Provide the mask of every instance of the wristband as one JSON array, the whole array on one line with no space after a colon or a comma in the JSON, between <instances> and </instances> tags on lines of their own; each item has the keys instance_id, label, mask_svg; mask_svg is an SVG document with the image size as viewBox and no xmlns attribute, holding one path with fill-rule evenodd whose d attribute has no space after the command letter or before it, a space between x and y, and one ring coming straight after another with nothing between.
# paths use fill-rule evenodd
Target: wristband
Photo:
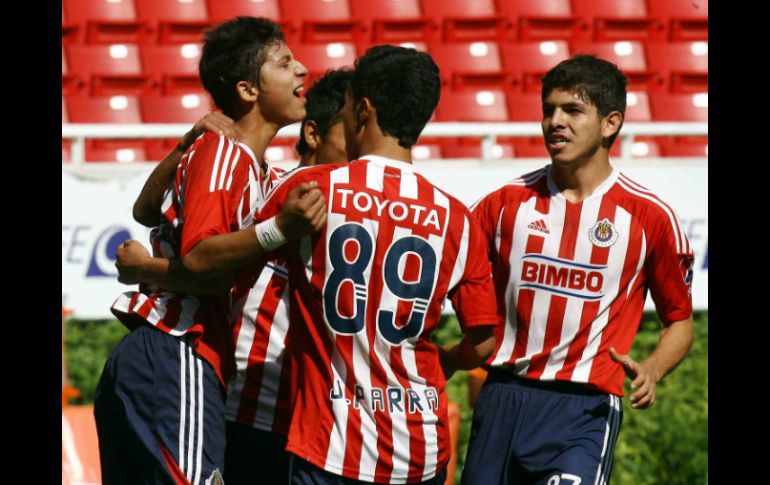
<instances>
[{"instance_id":1,"label":"wristband","mask_svg":"<svg viewBox=\"0 0 770 485\"><path fill-rule=\"evenodd\" d=\"M255 233L260 244L265 251L271 251L283 245L286 241L285 237L278 227L275 221L275 217L271 217L271 218L256 225L255 228Z\"/></svg>"}]
</instances>

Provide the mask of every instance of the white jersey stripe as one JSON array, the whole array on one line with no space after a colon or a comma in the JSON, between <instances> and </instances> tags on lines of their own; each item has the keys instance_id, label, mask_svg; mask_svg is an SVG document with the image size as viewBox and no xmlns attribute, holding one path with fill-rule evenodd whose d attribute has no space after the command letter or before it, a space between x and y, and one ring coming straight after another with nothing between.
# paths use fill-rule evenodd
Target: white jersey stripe
<instances>
[{"instance_id":1,"label":"white jersey stripe","mask_svg":"<svg viewBox=\"0 0 770 485\"><path fill-rule=\"evenodd\" d=\"M196 440L196 452L195 473L193 481L193 485L196 485L200 483L202 468L202 454L204 442L204 434L203 429L204 419L203 421L204 407L203 390L204 386L203 381L203 376L202 363L201 359L196 357L196 366L198 401L198 406L197 410L198 414L197 419Z\"/></svg>"},{"instance_id":2,"label":"white jersey stripe","mask_svg":"<svg viewBox=\"0 0 770 485\"><path fill-rule=\"evenodd\" d=\"M377 444L378 436L374 414L369 405L369 399L365 398L357 408L361 424L362 446L359 467L359 480L366 481L370 477L374 476L378 459L377 450ZM371 396L372 385L370 371L368 335L365 331L354 335L352 348L353 368L357 384L363 388L365 396ZM354 395L353 412L356 412L355 399Z\"/></svg>"},{"instance_id":3,"label":"white jersey stripe","mask_svg":"<svg viewBox=\"0 0 770 485\"><path fill-rule=\"evenodd\" d=\"M519 290L515 287L520 277L522 266L522 259L516 256L516 252L512 250L509 258L510 270L509 277L504 295L515 295L515 298L506 299L506 319L502 341L491 365L501 365L508 361L512 356L514 348L518 326L516 307L519 296ZM504 238L513 237L512 246L526 247L526 239L528 235L526 214L534 210L536 201L534 197L522 203L516 215L512 236L507 234L500 237Z\"/></svg>"},{"instance_id":4,"label":"white jersey stripe","mask_svg":"<svg viewBox=\"0 0 770 485\"><path fill-rule=\"evenodd\" d=\"M630 281L627 289L626 296L628 297L638 276L640 275L645 261L646 251L646 237L643 229L642 231L641 238L641 247L637 265L635 271L634 275Z\"/></svg>"},{"instance_id":5,"label":"white jersey stripe","mask_svg":"<svg viewBox=\"0 0 770 485\"><path fill-rule=\"evenodd\" d=\"M227 150L223 160L219 175L219 180L217 184L217 190L222 190L225 185L225 181L228 174L228 169L229 169L233 151L235 145L226 138Z\"/></svg>"},{"instance_id":6,"label":"white jersey stripe","mask_svg":"<svg viewBox=\"0 0 770 485\"><path fill-rule=\"evenodd\" d=\"M462 218L463 226L462 235L460 241L460 245L450 279L448 287L448 291L451 291L457 285L458 285L466 271L466 266L468 259L469 239L470 227L470 222L467 217ZM449 224L445 224L446 227Z\"/></svg>"},{"instance_id":7,"label":"white jersey stripe","mask_svg":"<svg viewBox=\"0 0 770 485\"><path fill-rule=\"evenodd\" d=\"M289 323L287 318L274 318L271 326L266 353L255 421L254 425L270 431L276 409L276 403L281 382L281 373L284 355L284 345ZM288 305L289 295L287 283L275 311L275 315L289 315ZM272 273L263 269L263 273Z\"/></svg>"},{"instance_id":8,"label":"white jersey stripe","mask_svg":"<svg viewBox=\"0 0 770 485\"><path fill-rule=\"evenodd\" d=\"M238 163L240 156L241 152L237 150L230 168L225 188L229 191L231 188L233 177L234 170ZM269 177L269 173L264 176ZM225 174L223 170L223 175ZM248 171L251 172L251 170Z\"/></svg>"},{"instance_id":9,"label":"white jersey stripe","mask_svg":"<svg viewBox=\"0 0 770 485\"><path fill-rule=\"evenodd\" d=\"M195 412L197 395L195 391L196 387L195 376L194 361L191 350L188 345L187 349L188 359L187 371L190 376L189 391L190 401L188 414L189 418L186 447L187 456L186 458L187 468L183 470L188 480L192 480L194 442L194 431L196 428L196 420L197 416Z\"/></svg>"},{"instance_id":10,"label":"white jersey stripe","mask_svg":"<svg viewBox=\"0 0 770 485\"><path fill-rule=\"evenodd\" d=\"M608 257L603 290L604 294L600 302L599 313L591 325L587 342L581 357L575 368L572 378L572 382L588 382L593 362L601 342L601 336L608 323L611 305L619 291L620 281L630 239L631 214L618 205L615 211L614 223L619 239L610 247Z\"/></svg>"},{"instance_id":11,"label":"white jersey stripe","mask_svg":"<svg viewBox=\"0 0 770 485\"><path fill-rule=\"evenodd\" d=\"M184 446L185 440L186 418L186 369L186 346L183 340L179 340L180 347L180 423L178 445L178 454L179 466L181 470L185 470L185 461L186 455Z\"/></svg>"},{"instance_id":12,"label":"white jersey stripe","mask_svg":"<svg viewBox=\"0 0 770 485\"><path fill-rule=\"evenodd\" d=\"M564 366L570 346L579 329L582 313L583 304L579 299L571 298L566 298L566 302L559 342L548 355L548 361L541 377L542 380L553 380L557 372ZM601 206L602 198L591 198L584 200L578 225L577 240L573 261L590 261L593 245L587 241L587 236L592 226L596 223ZM556 200L552 199L552 207Z\"/></svg>"},{"instance_id":13,"label":"white jersey stripe","mask_svg":"<svg viewBox=\"0 0 770 485\"><path fill-rule=\"evenodd\" d=\"M334 420L329 439L329 445L324 468L328 470L333 470L341 473L343 467L347 442L346 442L348 411L348 407L344 399L333 399L332 402L332 413ZM345 364L339 353L337 346L335 344L333 352L331 366L335 388L340 382L343 387L347 378L345 372ZM332 334L330 339L334 340L334 335ZM344 393L344 386L340 391Z\"/></svg>"},{"instance_id":14,"label":"white jersey stripe","mask_svg":"<svg viewBox=\"0 0 770 485\"><path fill-rule=\"evenodd\" d=\"M216 186L216 182L217 176L219 172L219 166L221 162L221 158L224 142L225 144L225 139L224 135L219 137L219 142L211 175L209 191L214 193Z\"/></svg>"}]
</instances>

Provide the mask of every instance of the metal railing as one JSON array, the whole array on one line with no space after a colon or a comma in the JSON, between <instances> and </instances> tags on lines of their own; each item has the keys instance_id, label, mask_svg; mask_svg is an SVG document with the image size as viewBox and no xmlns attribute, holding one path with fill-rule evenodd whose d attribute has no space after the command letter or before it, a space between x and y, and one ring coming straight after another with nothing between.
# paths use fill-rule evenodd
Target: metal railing
<instances>
[{"instance_id":1,"label":"metal railing","mask_svg":"<svg viewBox=\"0 0 770 485\"><path fill-rule=\"evenodd\" d=\"M62 128L62 138L72 140L70 166L82 168L85 163L85 139L127 139L172 138L180 137L190 129L190 124L64 124ZM519 123L436 122L427 124L422 133L421 137L479 137L481 141L481 158L485 163L493 159L493 149L498 137L530 137L542 135L540 122ZM630 122L624 124L620 133L621 153L620 157L624 162L633 159L632 148L636 136L708 136L708 123L704 122L691 123L687 122ZM293 138L299 136L299 122L279 130L277 138Z\"/></svg>"}]
</instances>

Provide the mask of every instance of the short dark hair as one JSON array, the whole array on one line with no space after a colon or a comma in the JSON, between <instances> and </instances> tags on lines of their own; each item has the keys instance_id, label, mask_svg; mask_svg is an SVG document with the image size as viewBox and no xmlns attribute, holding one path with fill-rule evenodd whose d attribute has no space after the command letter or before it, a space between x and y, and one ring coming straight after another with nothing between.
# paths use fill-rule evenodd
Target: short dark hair
<instances>
[{"instance_id":1,"label":"short dark hair","mask_svg":"<svg viewBox=\"0 0 770 485\"><path fill-rule=\"evenodd\" d=\"M340 113L344 105L346 91L353 76L353 71L348 68L342 68L335 70L328 70L325 75L314 82L306 94L306 116L301 125L299 139L294 147L301 157L308 151L309 147L304 136L304 129L306 122L310 120L314 121L323 138L324 138L333 124L340 120Z\"/></svg>"},{"instance_id":2,"label":"short dark hair","mask_svg":"<svg viewBox=\"0 0 770 485\"><path fill-rule=\"evenodd\" d=\"M387 45L380 45L368 49L366 53L356 61L351 86L355 106L364 97L368 97L377 111L377 122L383 133L398 138L400 147L409 148L413 146L436 108L440 95L440 84L439 69L429 54L414 49Z\"/></svg>"},{"instance_id":3,"label":"short dark hair","mask_svg":"<svg viewBox=\"0 0 770 485\"><path fill-rule=\"evenodd\" d=\"M563 61L546 73L542 80L541 98L544 101L554 89L569 91L578 94L583 100L596 106L599 116L603 117L613 111L618 111L625 119L626 98L628 81L625 75L618 69L616 65L592 55L578 54L569 59ZM609 138L610 147L618 134Z\"/></svg>"},{"instance_id":4,"label":"short dark hair","mask_svg":"<svg viewBox=\"0 0 770 485\"><path fill-rule=\"evenodd\" d=\"M259 86L259 72L267 57L267 47L285 40L285 36L279 25L269 19L241 16L221 23L206 32L199 67L199 75L204 88L209 92L217 106L230 116L234 114L236 98L236 84L244 79Z\"/></svg>"}]
</instances>

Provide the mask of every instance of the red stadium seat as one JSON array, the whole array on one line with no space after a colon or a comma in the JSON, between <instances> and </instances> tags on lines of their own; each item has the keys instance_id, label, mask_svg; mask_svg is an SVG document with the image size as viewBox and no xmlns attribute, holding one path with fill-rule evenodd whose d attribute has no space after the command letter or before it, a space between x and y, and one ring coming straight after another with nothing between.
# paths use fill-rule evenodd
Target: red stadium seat
<instances>
[{"instance_id":1,"label":"red stadium seat","mask_svg":"<svg viewBox=\"0 0 770 485\"><path fill-rule=\"evenodd\" d=\"M63 96L62 97L62 103L61 110L62 124L68 124L69 122L69 118L67 106L67 102Z\"/></svg>"},{"instance_id":2,"label":"red stadium seat","mask_svg":"<svg viewBox=\"0 0 770 485\"><path fill-rule=\"evenodd\" d=\"M210 21L214 24L240 16L266 17L278 23L281 23L281 17L279 4L278 0L207 0L207 3Z\"/></svg>"},{"instance_id":3,"label":"red stadium seat","mask_svg":"<svg viewBox=\"0 0 770 485\"><path fill-rule=\"evenodd\" d=\"M540 122L542 119L542 101L540 93L528 92L520 93L512 92L509 98L509 120L515 122Z\"/></svg>"},{"instance_id":4,"label":"red stadium seat","mask_svg":"<svg viewBox=\"0 0 770 485\"><path fill-rule=\"evenodd\" d=\"M71 95L82 89L82 82L79 81L69 69L69 66L67 60L67 55L64 48L62 44L62 94Z\"/></svg>"},{"instance_id":5,"label":"red stadium seat","mask_svg":"<svg viewBox=\"0 0 770 485\"><path fill-rule=\"evenodd\" d=\"M573 42L573 54L593 54L616 65L629 78L631 89L642 89L647 90L654 89L663 79L656 78L653 72L648 67L646 60L644 44L639 41L619 41L615 42Z\"/></svg>"},{"instance_id":6,"label":"red stadium seat","mask_svg":"<svg viewBox=\"0 0 770 485\"><path fill-rule=\"evenodd\" d=\"M574 13L578 15L593 25L595 40L658 39L665 39L666 31L664 23L651 17L647 9L645 0L574 0Z\"/></svg>"},{"instance_id":7,"label":"red stadium seat","mask_svg":"<svg viewBox=\"0 0 770 485\"><path fill-rule=\"evenodd\" d=\"M148 40L149 33L147 24L138 18L134 0L63 0L63 6L67 12L67 17L70 22L75 22L83 26L85 34L85 42L93 44L138 43Z\"/></svg>"},{"instance_id":8,"label":"red stadium seat","mask_svg":"<svg viewBox=\"0 0 770 485\"><path fill-rule=\"evenodd\" d=\"M488 41L473 42L439 43L431 46L430 51L436 63L439 67L443 78L452 82L453 88L469 85L475 86L482 85L497 87L503 87L505 78L500 57L498 42Z\"/></svg>"},{"instance_id":9,"label":"red stadium seat","mask_svg":"<svg viewBox=\"0 0 770 485\"><path fill-rule=\"evenodd\" d=\"M161 86L164 95L179 94L203 89L198 74L198 63L200 59L202 44L182 44L180 45L146 45L141 50L141 58L145 73L156 79Z\"/></svg>"},{"instance_id":10,"label":"red stadium seat","mask_svg":"<svg viewBox=\"0 0 770 485\"><path fill-rule=\"evenodd\" d=\"M142 97L141 102L143 119L147 123L180 123L192 125L208 113L214 109L214 107L207 93L202 91L198 91L184 94L165 96L153 95L149 95Z\"/></svg>"},{"instance_id":11,"label":"red stadium seat","mask_svg":"<svg viewBox=\"0 0 770 485\"><path fill-rule=\"evenodd\" d=\"M570 50L567 42L562 40L554 41L526 42L502 45L502 58L504 70L513 76L513 86L522 87L524 91L540 93L542 76L561 61L570 57Z\"/></svg>"},{"instance_id":12,"label":"red stadium seat","mask_svg":"<svg viewBox=\"0 0 770 485\"><path fill-rule=\"evenodd\" d=\"M111 45L74 45L66 46L71 70L81 80L88 84L90 93L94 95L129 94L139 94L153 89L149 77L143 73L140 59L138 46L127 44L115 44Z\"/></svg>"},{"instance_id":13,"label":"red stadium seat","mask_svg":"<svg viewBox=\"0 0 770 485\"><path fill-rule=\"evenodd\" d=\"M290 22L286 34L291 36L290 44L295 45L296 41L307 42L322 42L345 41L359 43L364 41L364 27L352 18L348 0L281 0L282 17Z\"/></svg>"},{"instance_id":14,"label":"red stadium seat","mask_svg":"<svg viewBox=\"0 0 770 485\"><path fill-rule=\"evenodd\" d=\"M359 21L367 28L371 30L370 41L375 44L388 43L403 41L419 40L423 41L432 40L439 29L427 19L423 17L418 0L379 0L375 2L368 0L350 0L353 18Z\"/></svg>"},{"instance_id":15,"label":"red stadium seat","mask_svg":"<svg viewBox=\"0 0 770 485\"><path fill-rule=\"evenodd\" d=\"M453 146L445 146L444 153L445 158L471 158L478 159L482 157L481 141L477 139L474 143L467 143L457 144ZM492 159L504 159L513 158L515 154L515 150L513 145L509 143L497 143L493 146L492 153Z\"/></svg>"},{"instance_id":16,"label":"red stadium seat","mask_svg":"<svg viewBox=\"0 0 770 485\"><path fill-rule=\"evenodd\" d=\"M62 5L62 43L65 44L72 43L76 43L80 42L79 35L81 30L77 23L68 20L65 12L64 5Z\"/></svg>"},{"instance_id":17,"label":"red stadium seat","mask_svg":"<svg viewBox=\"0 0 770 485\"><path fill-rule=\"evenodd\" d=\"M159 43L192 43L201 41L203 32L207 28L212 25L208 16L205 0L136 0L138 16L156 29L157 33L157 39Z\"/></svg>"},{"instance_id":18,"label":"red stadium seat","mask_svg":"<svg viewBox=\"0 0 770 485\"><path fill-rule=\"evenodd\" d=\"M642 91L634 92L632 91L627 94L627 102L624 121L629 122L648 122L652 120L649 98L647 93Z\"/></svg>"},{"instance_id":19,"label":"red stadium seat","mask_svg":"<svg viewBox=\"0 0 770 485\"><path fill-rule=\"evenodd\" d=\"M451 41L497 40L502 42L506 38L507 26L503 16L498 14L493 0L422 0L423 12L426 17L443 19L443 40Z\"/></svg>"},{"instance_id":20,"label":"red stadium seat","mask_svg":"<svg viewBox=\"0 0 770 485\"><path fill-rule=\"evenodd\" d=\"M87 142L85 148L85 159L87 162L128 163L148 160L147 154L141 141L135 140L105 140L100 144Z\"/></svg>"},{"instance_id":21,"label":"red stadium seat","mask_svg":"<svg viewBox=\"0 0 770 485\"><path fill-rule=\"evenodd\" d=\"M436 113L436 121L466 121L489 122L503 122L509 120L506 94L501 90L470 90L459 92L445 91L442 95Z\"/></svg>"},{"instance_id":22,"label":"red stadium seat","mask_svg":"<svg viewBox=\"0 0 770 485\"><path fill-rule=\"evenodd\" d=\"M83 97L73 97L67 99L69 121L73 123L116 123L127 124L142 123L138 97L131 95L117 95L115 96Z\"/></svg>"},{"instance_id":23,"label":"red stadium seat","mask_svg":"<svg viewBox=\"0 0 770 485\"><path fill-rule=\"evenodd\" d=\"M661 74L672 92L704 92L708 90L708 43L703 41L695 41L693 42L649 42L646 46L649 65L655 67Z\"/></svg>"},{"instance_id":24,"label":"red stadium seat","mask_svg":"<svg viewBox=\"0 0 770 485\"><path fill-rule=\"evenodd\" d=\"M520 41L543 40L568 40L589 39L591 34L590 25L573 14L569 0L498 0L500 11L511 24L514 30L514 38Z\"/></svg>"},{"instance_id":25,"label":"red stadium seat","mask_svg":"<svg viewBox=\"0 0 770 485\"><path fill-rule=\"evenodd\" d=\"M679 94L659 93L651 93L651 103L653 116L655 121L679 121L702 122L708 122L708 93Z\"/></svg>"},{"instance_id":26,"label":"red stadium seat","mask_svg":"<svg viewBox=\"0 0 770 485\"><path fill-rule=\"evenodd\" d=\"M668 0L660 1L650 2L650 10L653 15L669 23L670 39L674 41L689 40L708 40L708 0Z\"/></svg>"},{"instance_id":27,"label":"red stadium seat","mask_svg":"<svg viewBox=\"0 0 770 485\"><path fill-rule=\"evenodd\" d=\"M636 137L631 148L631 153L634 158L654 158L661 157L663 152L657 140L650 137ZM619 138L613 145L613 148L621 143Z\"/></svg>"},{"instance_id":28,"label":"red stadium seat","mask_svg":"<svg viewBox=\"0 0 770 485\"><path fill-rule=\"evenodd\" d=\"M673 157L708 157L708 137L674 137L674 140L666 146L665 151L666 156Z\"/></svg>"},{"instance_id":29,"label":"red stadium seat","mask_svg":"<svg viewBox=\"0 0 770 485\"><path fill-rule=\"evenodd\" d=\"M346 66L352 66L356 58L356 48L352 43L344 42L321 44L297 44L292 49L294 57L302 63L307 68L308 72L305 82L306 87L310 86L313 80L323 75L328 69L335 69Z\"/></svg>"}]
</instances>

